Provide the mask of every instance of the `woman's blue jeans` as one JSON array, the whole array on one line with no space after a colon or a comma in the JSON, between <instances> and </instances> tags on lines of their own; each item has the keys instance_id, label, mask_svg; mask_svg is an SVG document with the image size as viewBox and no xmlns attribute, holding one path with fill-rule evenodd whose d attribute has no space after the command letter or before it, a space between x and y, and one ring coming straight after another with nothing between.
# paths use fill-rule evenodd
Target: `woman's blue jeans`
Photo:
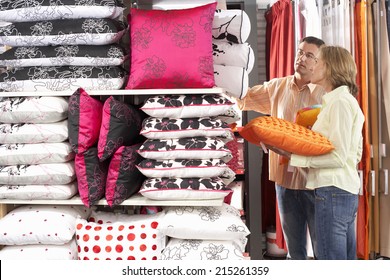
<instances>
[{"instance_id":1,"label":"woman's blue jeans","mask_svg":"<svg viewBox=\"0 0 390 280\"><path fill-rule=\"evenodd\" d=\"M358 195L356 195L340 189L336 187L331 186L329 187L323 187L315 189L315 214L316 242L317 245L316 254L317 259L324 260L352 260L356 259L356 242L355 223L358 206Z\"/></svg>"}]
</instances>

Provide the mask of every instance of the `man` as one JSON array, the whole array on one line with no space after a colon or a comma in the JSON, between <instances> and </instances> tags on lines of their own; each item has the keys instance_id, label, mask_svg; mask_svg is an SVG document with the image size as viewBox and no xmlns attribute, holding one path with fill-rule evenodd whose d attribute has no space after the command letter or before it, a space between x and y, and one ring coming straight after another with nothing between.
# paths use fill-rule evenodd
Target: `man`
<instances>
[{"instance_id":1,"label":"man","mask_svg":"<svg viewBox=\"0 0 390 280\"><path fill-rule=\"evenodd\" d=\"M245 98L241 100L237 100L240 110L251 110L283 119L294 121L296 114L298 110L316 104L321 104L321 98L325 92L321 87L310 84L313 68L317 61L316 55L324 42L320 39L313 37L307 37L302 39L298 47L294 65L295 72L293 75L281 78L276 78L262 84L250 88ZM308 225L313 247L315 249L314 208L314 191L305 189L307 169L293 168L286 163L282 164L283 160L277 153L270 151L269 158L269 180L275 182L276 193L283 232L285 237L288 251L288 258L296 260L307 259L306 238Z\"/></svg>"}]
</instances>

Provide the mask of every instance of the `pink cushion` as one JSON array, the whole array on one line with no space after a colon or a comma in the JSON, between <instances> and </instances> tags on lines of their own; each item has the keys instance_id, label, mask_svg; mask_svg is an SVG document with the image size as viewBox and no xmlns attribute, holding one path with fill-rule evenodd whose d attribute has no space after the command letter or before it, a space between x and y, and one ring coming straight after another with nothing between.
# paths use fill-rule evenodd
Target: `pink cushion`
<instances>
[{"instance_id":1,"label":"pink cushion","mask_svg":"<svg viewBox=\"0 0 390 280\"><path fill-rule=\"evenodd\" d=\"M92 97L83 89L79 88L70 96L69 101L68 127L69 139L72 149L76 153L83 153L98 142L99 135L102 118L102 114L103 102Z\"/></svg>"},{"instance_id":2,"label":"pink cushion","mask_svg":"<svg viewBox=\"0 0 390 280\"><path fill-rule=\"evenodd\" d=\"M161 88L209 88L214 86L214 76L212 46L212 24L217 3L213 3L189 9L175 10L144 10L132 8L128 17L130 27L131 51L130 77L126 89Z\"/></svg>"}]
</instances>

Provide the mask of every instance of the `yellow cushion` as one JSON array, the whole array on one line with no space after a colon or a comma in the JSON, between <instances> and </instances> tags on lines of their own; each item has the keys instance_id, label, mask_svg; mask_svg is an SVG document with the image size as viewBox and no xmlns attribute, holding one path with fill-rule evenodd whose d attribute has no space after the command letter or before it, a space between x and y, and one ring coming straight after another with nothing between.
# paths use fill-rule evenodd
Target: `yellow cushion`
<instances>
[{"instance_id":1,"label":"yellow cushion","mask_svg":"<svg viewBox=\"0 0 390 280\"><path fill-rule=\"evenodd\" d=\"M320 112L321 108L321 105L314 105L312 106L303 108L298 111L296 115L295 123L296 123L303 126L307 128L311 128L316 120L317 120L317 117Z\"/></svg>"},{"instance_id":2,"label":"yellow cushion","mask_svg":"<svg viewBox=\"0 0 390 280\"><path fill-rule=\"evenodd\" d=\"M274 117L268 116L261 116L252 120L241 129L239 134L246 140L256 145L260 145L260 142L295 154L308 156L326 154L335 148L330 141L320 134L295 123Z\"/></svg>"}]
</instances>

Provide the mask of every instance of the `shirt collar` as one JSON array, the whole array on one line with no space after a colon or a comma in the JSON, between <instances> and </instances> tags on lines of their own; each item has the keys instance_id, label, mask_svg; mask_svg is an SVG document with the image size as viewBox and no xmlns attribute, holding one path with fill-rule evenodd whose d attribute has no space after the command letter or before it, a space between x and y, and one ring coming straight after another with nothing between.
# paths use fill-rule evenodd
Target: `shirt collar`
<instances>
[{"instance_id":1,"label":"shirt collar","mask_svg":"<svg viewBox=\"0 0 390 280\"><path fill-rule=\"evenodd\" d=\"M314 90L316 86L315 84L310 83L304 86L300 89L298 87L295 81L295 76L292 76L292 80L290 84L290 89L293 89L291 88L296 87L298 90L298 92L303 90L307 87L308 87L310 92L311 94Z\"/></svg>"},{"instance_id":2,"label":"shirt collar","mask_svg":"<svg viewBox=\"0 0 390 280\"><path fill-rule=\"evenodd\" d=\"M341 86L323 95L322 100L323 98L324 103L328 103L329 101L333 99L340 94L347 92L349 92L348 86Z\"/></svg>"}]
</instances>

